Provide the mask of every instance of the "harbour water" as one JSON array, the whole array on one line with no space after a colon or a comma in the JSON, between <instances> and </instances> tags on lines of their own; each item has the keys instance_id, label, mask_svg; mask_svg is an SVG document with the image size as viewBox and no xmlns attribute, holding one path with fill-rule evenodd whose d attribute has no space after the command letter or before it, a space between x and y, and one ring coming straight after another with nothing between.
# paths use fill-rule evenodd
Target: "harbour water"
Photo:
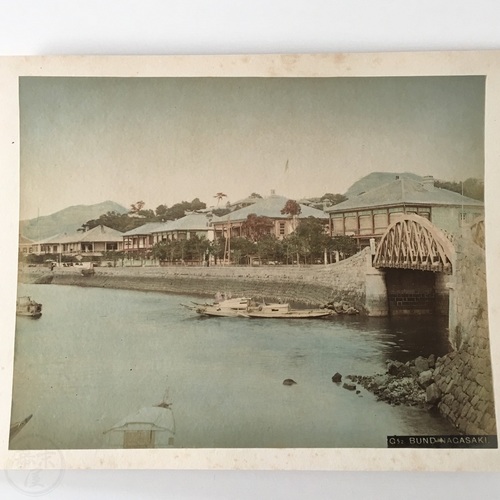
<instances>
[{"instance_id":1,"label":"harbour water","mask_svg":"<svg viewBox=\"0 0 500 500\"><path fill-rule=\"evenodd\" d=\"M397 319L344 316L312 320L268 320L237 318L201 318L179 304L200 298L144 292L49 285L22 285L17 294L30 296L44 305L41 319L18 318L16 329L12 421L19 421L33 413L32 419L10 445L14 449L46 448L75 449L98 449L112 447L107 430L128 415L166 400L171 403L176 423L174 446L179 448L386 447L386 436L400 434L452 434L456 432L440 415L422 409L388 405L360 387L359 395L331 382L333 373L367 375L385 372L385 361L390 358L404 361L433 353L438 356L449 351L445 321L431 318L409 318ZM298 384L285 387L283 379L293 378Z\"/></svg>"}]
</instances>

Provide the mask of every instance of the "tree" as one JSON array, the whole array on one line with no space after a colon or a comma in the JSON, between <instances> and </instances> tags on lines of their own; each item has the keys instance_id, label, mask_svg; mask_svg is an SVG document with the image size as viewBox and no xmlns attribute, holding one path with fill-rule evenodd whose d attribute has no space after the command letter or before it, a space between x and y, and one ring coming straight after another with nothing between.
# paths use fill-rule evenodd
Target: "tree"
<instances>
[{"instance_id":1,"label":"tree","mask_svg":"<svg viewBox=\"0 0 500 500\"><path fill-rule=\"evenodd\" d=\"M280 240L279 240L273 235L268 234L263 237L257 242L256 246L258 255L260 260L276 262L281 260L283 256L283 246Z\"/></svg>"},{"instance_id":2,"label":"tree","mask_svg":"<svg viewBox=\"0 0 500 500\"><path fill-rule=\"evenodd\" d=\"M327 250L329 239L328 235L325 232L325 223L314 217L309 217L306 219L302 219L295 233L300 242L299 254L301 252L306 262L308 257L311 264L316 260L323 258Z\"/></svg>"},{"instance_id":3,"label":"tree","mask_svg":"<svg viewBox=\"0 0 500 500\"><path fill-rule=\"evenodd\" d=\"M213 197L217 199L217 207L218 207L223 198L227 197L227 195L222 192L219 192Z\"/></svg>"},{"instance_id":4,"label":"tree","mask_svg":"<svg viewBox=\"0 0 500 500\"><path fill-rule=\"evenodd\" d=\"M194 198L196 199L193 199L190 205L191 205L191 210L193 211L202 210L206 208L206 204L205 203L200 201L199 198Z\"/></svg>"},{"instance_id":5,"label":"tree","mask_svg":"<svg viewBox=\"0 0 500 500\"><path fill-rule=\"evenodd\" d=\"M286 215L293 217L299 216L301 212L301 208L300 205L297 201L289 199L285 204L285 206L281 210L281 214Z\"/></svg>"},{"instance_id":6,"label":"tree","mask_svg":"<svg viewBox=\"0 0 500 500\"><path fill-rule=\"evenodd\" d=\"M262 199L262 196L259 194L254 192L248 197L253 198Z\"/></svg>"},{"instance_id":7,"label":"tree","mask_svg":"<svg viewBox=\"0 0 500 500\"><path fill-rule=\"evenodd\" d=\"M141 211L145 205L145 202L143 201L139 201L134 204L131 204L130 207L131 207L129 212L132 213L137 213Z\"/></svg>"},{"instance_id":8,"label":"tree","mask_svg":"<svg viewBox=\"0 0 500 500\"><path fill-rule=\"evenodd\" d=\"M167 260L168 253L167 242L165 241L161 241L157 243L152 247L152 254L154 258L160 261L164 261Z\"/></svg>"},{"instance_id":9,"label":"tree","mask_svg":"<svg viewBox=\"0 0 500 500\"><path fill-rule=\"evenodd\" d=\"M484 181L480 179L474 178L469 178L464 181L463 186L463 190L464 196L467 196L471 198L479 200L484 201Z\"/></svg>"},{"instance_id":10,"label":"tree","mask_svg":"<svg viewBox=\"0 0 500 500\"><path fill-rule=\"evenodd\" d=\"M156 206L155 215L160 218L163 217L167 216L166 215L168 210L168 206L166 204L162 204L157 207Z\"/></svg>"},{"instance_id":11,"label":"tree","mask_svg":"<svg viewBox=\"0 0 500 500\"><path fill-rule=\"evenodd\" d=\"M289 259L291 258L293 264L293 255L295 255L297 265L300 265L300 256L303 252L302 251L302 242L300 238L294 232L284 238L282 242L283 251L285 255L285 259L287 264L289 263Z\"/></svg>"},{"instance_id":12,"label":"tree","mask_svg":"<svg viewBox=\"0 0 500 500\"><path fill-rule=\"evenodd\" d=\"M256 242L260 240L265 236L270 234L272 229L274 225L273 221L269 218L264 216L258 216L253 213L248 215L246 220L242 224L241 228L243 235L251 241Z\"/></svg>"},{"instance_id":13,"label":"tree","mask_svg":"<svg viewBox=\"0 0 500 500\"><path fill-rule=\"evenodd\" d=\"M96 219L92 219L82 224L78 231L82 231L84 232L100 225L103 225L122 232L125 232L140 226L145 223L144 219L131 218L126 214L120 214L114 211L109 211L106 213L101 215Z\"/></svg>"},{"instance_id":14,"label":"tree","mask_svg":"<svg viewBox=\"0 0 500 500\"><path fill-rule=\"evenodd\" d=\"M294 200L289 199L285 204L285 205L281 211L281 214L290 216L292 219L292 231L295 232L297 225L297 218L301 212L301 208L299 204ZM299 265L299 253L297 250L297 265Z\"/></svg>"},{"instance_id":15,"label":"tree","mask_svg":"<svg viewBox=\"0 0 500 500\"><path fill-rule=\"evenodd\" d=\"M338 194L326 193L319 199L322 201L326 201L330 203L330 205L335 205L344 201L348 199L345 195L341 194Z\"/></svg>"},{"instance_id":16,"label":"tree","mask_svg":"<svg viewBox=\"0 0 500 500\"><path fill-rule=\"evenodd\" d=\"M243 237L235 237L231 239L231 243L232 261L238 264L249 264L249 258L257 252L256 244Z\"/></svg>"},{"instance_id":17,"label":"tree","mask_svg":"<svg viewBox=\"0 0 500 500\"><path fill-rule=\"evenodd\" d=\"M213 214L219 217L226 215L232 211L228 208L215 208L217 209L213 209L212 212Z\"/></svg>"},{"instance_id":18,"label":"tree","mask_svg":"<svg viewBox=\"0 0 500 500\"><path fill-rule=\"evenodd\" d=\"M436 180L434 183L435 187L445 189L461 194L463 193L464 196L474 199L484 201L484 181L480 179L474 178L469 178L462 182L450 181L442 181Z\"/></svg>"},{"instance_id":19,"label":"tree","mask_svg":"<svg viewBox=\"0 0 500 500\"><path fill-rule=\"evenodd\" d=\"M185 260L199 261L201 263L204 259L205 254L208 250L210 246L210 242L203 236L194 235L189 238L191 239L185 240Z\"/></svg>"},{"instance_id":20,"label":"tree","mask_svg":"<svg viewBox=\"0 0 500 500\"><path fill-rule=\"evenodd\" d=\"M344 258L354 255L358 250L356 242L354 238L350 236L335 236L330 239L329 246L329 251L338 251L342 256Z\"/></svg>"}]
</instances>

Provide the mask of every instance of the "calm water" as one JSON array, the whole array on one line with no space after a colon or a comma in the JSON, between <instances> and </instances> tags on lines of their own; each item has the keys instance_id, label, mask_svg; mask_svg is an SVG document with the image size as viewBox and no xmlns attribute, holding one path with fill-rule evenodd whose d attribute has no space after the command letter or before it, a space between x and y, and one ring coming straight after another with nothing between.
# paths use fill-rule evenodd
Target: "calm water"
<instances>
[{"instance_id":1,"label":"calm water","mask_svg":"<svg viewBox=\"0 0 500 500\"><path fill-rule=\"evenodd\" d=\"M201 318L179 306L193 298L154 293L45 285L20 285L19 295L29 295L43 304L43 316L38 320L17 318L12 418L16 422L33 413L33 419L11 443L12 448L38 447L34 443L45 442L44 446L74 449L111 447L106 429L142 407L161 403L167 390L176 420L175 447L385 447L387 434L453 434L453 429L440 417L416 408L391 407L364 390L358 395L330 382L333 373L366 375L385 372L385 359L407 360L419 355L442 354L448 351L445 324L419 318L394 321L356 316L317 320L267 320L236 318ZM281 384L285 378L293 378L298 384L290 387Z\"/></svg>"}]
</instances>

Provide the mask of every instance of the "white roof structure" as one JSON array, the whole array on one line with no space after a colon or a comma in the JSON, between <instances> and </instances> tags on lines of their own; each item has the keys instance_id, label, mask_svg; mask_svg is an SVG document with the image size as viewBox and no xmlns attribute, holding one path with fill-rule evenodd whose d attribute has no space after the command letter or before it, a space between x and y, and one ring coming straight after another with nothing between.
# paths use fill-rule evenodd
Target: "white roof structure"
<instances>
[{"instance_id":1,"label":"white roof structure","mask_svg":"<svg viewBox=\"0 0 500 500\"><path fill-rule=\"evenodd\" d=\"M155 232L159 232L165 229L171 221L165 222L156 222L146 223L138 227L128 231L124 233L122 233L122 237L133 236L138 236L149 235Z\"/></svg>"},{"instance_id":2,"label":"white roof structure","mask_svg":"<svg viewBox=\"0 0 500 500\"><path fill-rule=\"evenodd\" d=\"M483 207L484 203L478 200L472 199L455 192L435 187L433 179L430 176L425 182L420 182L404 177L399 177L393 181L378 187L333 206L326 209L326 212L335 213L358 209L381 207L404 204L419 205L442 206L474 206Z\"/></svg>"},{"instance_id":3,"label":"white roof structure","mask_svg":"<svg viewBox=\"0 0 500 500\"><path fill-rule=\"evenodd\" d=\"M151 407L144 407L140 409L135 413L128 416L111 427L107 432L114 431L124 432L131 431L150 431L163 432L167 431L175 435L175 422L171 409L160 406L153 406Z\"/></svg>"},{"instance_id":4,"label":"white roof structure","mask_svg":"<svg viewBox=\"0 0 500 500\"><path fill-rule=\"evenodd\" d=\"M210 213L191 213L179 219L158 224L156 227L152 228L151 233L158 233L182 231L207 231L211 229L210 224L213 217Z\"/></svg>"},{"instance_id":5,"label":"white roof structure","mask_svg":"<svg viewBox=\"0 0 500 500\"><path fill-rule=\"evenodd\" d=\"M220 217L214 217L213 223L232 221L230 222L247 220L248 215L253 214L275 219L284 219L290 216L281 213L281 212L289 198L277 195L273 195L258 200L253 204ZM299 219L310 217L314 217L323 219L327 219L329 216L322 211L305 205L300 204L301 212L298 216Z\"/></svg>"},{"instance_id":6,"label":"white roof structure","mask_svg":"<svg viewBox=\"0 0 500 500\"><path fill-rule=\"evenodd\" d=\"M51 244L89 242L121 242L123 234L121 232L103 225L99 225L85 232L76 232L71 234L61 233L45 239L39 242L41 244Z\"/></svg>"}]
</instances>

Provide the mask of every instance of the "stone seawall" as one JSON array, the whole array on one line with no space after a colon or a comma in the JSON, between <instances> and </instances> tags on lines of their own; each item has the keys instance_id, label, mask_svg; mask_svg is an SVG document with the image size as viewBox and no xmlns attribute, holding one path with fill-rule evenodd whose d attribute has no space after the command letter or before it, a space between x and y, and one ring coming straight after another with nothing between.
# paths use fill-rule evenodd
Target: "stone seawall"
<instances>
[{"instance_id":1,"label":"stone seawall","mask_svg":"<svg viewBox=\"0 0 500 500\"><path fill-rule=\"evenodd\" d=\"M217 291L231 292L233 296L241 295L270 300L282 299L284 301L318 306L333 301L345 300L362 312L365 311L365 270L366 250L337 264L297 267L288 266L244 267L138 267L96 268L94 276L83 276L76 268L65 268L48 271L46 269L26 268L19 273L20 282L50 282L54 284L151 291L205 296L213 297Z\"/></svg>"},{"instance_id":2,"label":"stone seawall","mask_svg":"<svg viewBox=\"0 0 500 500\"><path fill-rule=\"evenodd\" d=\"M466 233L464 237L455 242L457 253L453 287L450 296L450 301L454 310L450 317L450 341L456 351L437 360L434 378L441 395L438 408L447 418L463 432L470 434L496 434L494 399L488 323L486 271L484 250L472 241L470 235Z\"/></svg>"}]
</instances>

